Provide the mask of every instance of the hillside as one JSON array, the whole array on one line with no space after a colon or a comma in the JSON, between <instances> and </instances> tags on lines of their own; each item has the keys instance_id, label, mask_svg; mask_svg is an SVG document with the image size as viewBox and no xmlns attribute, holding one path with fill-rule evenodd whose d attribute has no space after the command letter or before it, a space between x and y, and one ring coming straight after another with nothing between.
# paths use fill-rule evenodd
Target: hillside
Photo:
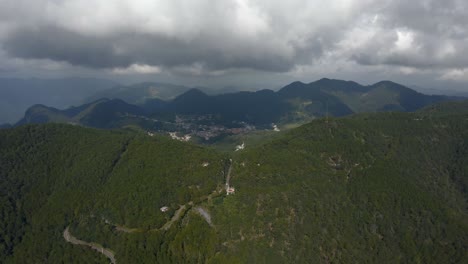
<instances>
[{"instance_id":1,"label":"hillside","mask_svg":"<svg viewBox=\"0 0 468 264\"><path fill-rule=\"evenodd\" d=\"M397 262L418 263L461 263L468 259L466 251L468 228L467 214L468 158L467 148L468 126L467 116L446 116L442 118L425 118L417 114L388 114L360 115L350 118L315 121L292 131L283 137L258 148L250 149L236 157L236 164L232 181L236 188L236 197L225 201L222 206L213 206L214 215L222 219L230 245L235 249L250 248L235 255L227 251L228 259L255 259L259 262L295 263L393 263ZM222 218L230 214L230 219Z\"/></svg>"},{"instance_id":2,"label":"hillside","mask_svg":"<svg viewBox=\"0 0 468 264\"><path fill-rule=\"evenodd\" d=\"M224 182L223 175L225 158L206 149L158 137L143 137L133 134L98 130L62 125L47 124L0 130L0 202L1 206L0 233L0 262L15 263L101 263L106 261L99 254L85 248L76 247L66 243L61 235L69 224L100 223L105 220L124 225L143 227L145 229L155 228L165 223L180 205L199 199L203 196L209 194ZM168 206L170 211L163 213L159 210L163 206ZM203 162L209 162L209 166L202 167Z\"/></svg>"},{"instance_id":3,"label":"hillside","mask_svg":"<svg viewBox=\"0 0 468 264\"><path fill-rule=\"evenodd\" d=\"M105 263L105 256L89 247L70 244L70 236L105 249L120 263L390 263L400 262L421 263L462 263L467 261L468 203L468 116L458 111L462 105L455 106L455 114L448 105L440 108L424 109L417 113L387 113L363 114L342 118L318 119L308 124L273 137L258 145L226 156L213 150L156 136L152 137L125 132L99 130L56 124L32 125L0 130L0 200L2 204L0 262L13 263L58 263ZM227 177L235 190L234 195L226 195L222 190ZM169 206L167 214L160 211L162 206Z\"/></svg>"}]
</instances>

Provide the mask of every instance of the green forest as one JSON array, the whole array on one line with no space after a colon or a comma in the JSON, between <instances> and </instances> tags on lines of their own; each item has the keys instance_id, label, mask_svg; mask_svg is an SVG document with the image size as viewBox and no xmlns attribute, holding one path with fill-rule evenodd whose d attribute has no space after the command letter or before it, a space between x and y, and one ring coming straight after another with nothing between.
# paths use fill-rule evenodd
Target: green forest
<instances>
[{"instance_id":1,"label":"green forest","mask_svg":"<svg viewBox=\"0 0 468 264\"><path fill-rule=\"evenodd\" d=\"M110 250L118 263L464 263L468 260L468 108L465 103L448 103L411 113L387 113L359 114L341 118L320 118L274 137L266 137L262 142L238 152L220 152L216 149L172 140L167 137L122 130L103 130L63 124L25 125L0 131L0 263L110 263L105 255L90 247L67 242L64 237L66 227L75 238ZM227 196L224 188L228 177L235 193Z\"/></svg>"}]
</instances>

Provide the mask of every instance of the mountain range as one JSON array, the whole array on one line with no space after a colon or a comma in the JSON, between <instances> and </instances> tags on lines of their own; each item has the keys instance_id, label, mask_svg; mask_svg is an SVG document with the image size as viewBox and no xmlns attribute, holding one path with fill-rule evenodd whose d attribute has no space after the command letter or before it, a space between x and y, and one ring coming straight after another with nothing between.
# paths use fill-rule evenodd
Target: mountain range
<instances>
[{"instance_id":1,"label":"mountain range","mask_svg":"<svg viewBox=\"0 0 468 264\"><path fill-rule=\"evenodd\" d=\"M89 103L103 98L114 99L120 99L128 103L139 105L145 104L148 100L150 101L156 99L168 101L192 89L186 86L167 83L155 82L145 82L129 85L118 85L109 89L98 91L85 99L84 102ZM220 94L228 92L234 92L240 89L236 87L217 88L200 87L196 88L210 95Z\"/></svg>"},{"instance_id":2,"label":"mountain range","mask_svg":"<svg viewBox=\"0 0 468 264\"><path fill-rule=\"evenodd\" d=\"M133 99L128 97L129 89L122 89L123 97L137 104L131 104L121 99L100 99L80 106L62 110L41 105L35 105L28 109L23 119L17 124L56 122L65 122L103 128L114 128L132 124L150 130L158 125L148 123L149 118L158 119L162 116L174 115L207 115L216 117L217 121L222 123L245 122L261 127L276 123L281 124L304 123L319 117L328 115L336 117L365 112L377 112L394 111L411 112L431 104L444 101L461 99L438 95L424 95L402 85L388 81L384 81L368 86L364 86L354 82L340 80L322 79L311 83L293 82L276 92L271 90L263 90L252 92L239 92L213 95L209 95L198 89L191 89L172 99L169 92L171 88L184 90L184 87L174 86L165 86L159 90L154 87L153 94L159 94L161 98L136 95ZM142 85L138 90L148 91L148 85Z\"/></svg>"}]
</instances>

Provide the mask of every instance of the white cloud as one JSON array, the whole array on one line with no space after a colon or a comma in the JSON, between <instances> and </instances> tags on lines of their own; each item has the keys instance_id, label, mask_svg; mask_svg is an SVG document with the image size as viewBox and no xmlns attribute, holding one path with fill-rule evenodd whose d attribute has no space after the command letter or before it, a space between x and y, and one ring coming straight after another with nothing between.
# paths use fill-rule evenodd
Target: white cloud
<instances>
[{"instance_id":1,"label":"white cloud","mask_svg":"<svg viewBox=\"0 0 468 264\"><path fill-rule=\"evenodd\" d=\"M468 68L463 68L465 69L454 69L444 72L440 78L442 80L459 81L464 82L468 82Z\"/></svg>"},{"instance_id":2,"label":"white cloud","mask_svg":"<svg viewBox=\"0 0 468 264\"><path fill-rule=\"evenodd\" d=\"M409 50L413 47L414 43L414 33L410 31L402 30L398 30L398 28L396 32L397 34L397 41L395 42L396 50L400 51L404 51Z\"/></svg>"},{"instance_id":3,"label":"white cloud","mask_svg":"<svg viewBox=\"0 0 468 264\"><path fill-rule=\"evenodd\" d=\"M116 74L158 74L162 72L161 68L160 67L142 64L133 64L125 68L115 68L111 71Z\"/></svg>"}]
</instances>

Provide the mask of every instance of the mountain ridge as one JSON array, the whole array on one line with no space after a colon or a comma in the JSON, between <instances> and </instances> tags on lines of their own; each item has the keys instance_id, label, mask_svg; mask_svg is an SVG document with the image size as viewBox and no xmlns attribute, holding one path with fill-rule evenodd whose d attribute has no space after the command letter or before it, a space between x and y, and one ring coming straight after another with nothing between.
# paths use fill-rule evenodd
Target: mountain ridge
<instances>
[{"instance_id":1,"label":"mountain ridge","mask_svg":"<svg viewBox=\"0 0 468 264\"><path fill-rule=\"evenodd\" d=\"M71 122L89 126L113 128L121 126L132 125L146 129L160 128L163 124L159 123L150 124L154 120L171 116L171 120L177 115L186 115L211 116L216 123L227 124L234 122L243 122L260 127L269 127L273 123L283 125L304 123L323 116L343 116L365 112L375 112L398 111L409 112L417 110L434 103L458 99L453 97L424 95L402 85L389 81L382 81L368 86L364 86L352 81L335 80L323 78L307 84L299 81L293 82L276 91L268 90L234 92L216 95L209 95L197 88L190 89L168 101L155 98L146 100L144 104L136 105L122 102L118 103L105 103L98 101L91 102L108 114L95 114L92 109L85 105L64 110L50 109L48 118L46 110L39 111L42 116L34 118L31 113L36 111L27 111L24 118L16 125L38 122ZM81 118L70 117L70 112L78 112L82 111ZM87 119L87 114L95 116ZM94 120L89 123L85 120ZM68 115L70 120L66 120Z\"/></svg>"}]
</instances>

